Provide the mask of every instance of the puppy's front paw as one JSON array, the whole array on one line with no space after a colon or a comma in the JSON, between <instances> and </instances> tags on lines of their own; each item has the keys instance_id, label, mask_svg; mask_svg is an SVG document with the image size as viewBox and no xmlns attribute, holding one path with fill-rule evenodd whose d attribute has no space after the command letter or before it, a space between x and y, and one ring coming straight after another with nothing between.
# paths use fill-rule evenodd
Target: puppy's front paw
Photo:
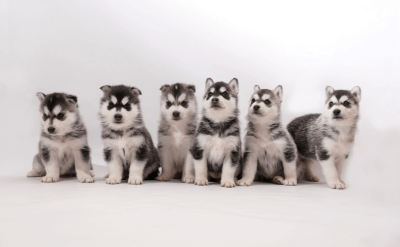
<instances>
[{"instance_id":1,"label":"puppy's front paw","mask_svg":"<svg viewBox=\"0 0 400 247\"><path fill-rule=\"evenodd\" d=\"M129 178L128 183L132 185L141 185L143 183L143 179L139 178Z\"/></svg>"},{"instance_id":2,"label":"puppy's front paw","mask_svg":"<svg viewBox=\"0 0 400 247\"><path fill-rule=\"evenodd\" d=\"M109 184L113 184L111 185L116 184L120 184L121 180L121 178L115 177L110 177L106 179L106 183Z\"/></svg>"},{"instance_id":3,"label":"puppy's front paw","mask_svg":"<svg viewBox=\"0 0 400 247\"><path fill-rule=\"evenodd\" d=\"M156 178L158 181L170 181L171 180L171 176L168 176L164 174L162 174Z\"/></svg>"},{"instance_id":4,"label":"puppy's front paw","mask_svg":"<svg viewBox=\"0 0 400 247\"><path fill-rule=\"evenodd\" d=\"M283 184L286 186L293 186L297 185L297 179L295 178L290 178L292 179L287 179L283 180Z\"/></svg>"},{"instance_id":5,"label":"puppy's front paw","mask_svg":"<svg viewBox=\"0 0 400 247\"><path fill-rule=\"evenodd\" d=\"M42 178L41 182L46 183L51 183L58 182L59 180L59 178L57 177L46 176Z\"/></svg>"},{"instance_id":6,"label":"puppy's front paw","mask_svg":"<svg viewBox=\"0 0 400 247\"><path fill-rule=\"evenodd\" d=\"M84 176L78 176L78 181L82 183L93 183L95 181L91 175L86 175Z\"/></svg>"},{"instance_id":7,"label":"puppy's front paw","mask_svg":"<svg viewBox=\"0 0 400 247\"><path fill-rule=\"evenodd\" d=\"M185 176L187 177L182 177L182 182L185 183L190 183L188 184L194 183L195 180L193 176Z\"/></svg>"},{"instance_id":8,"label":"puppy's front paw","mask_svg":"<svg viewBox=\"0 0 400 247\"><path fill-rule=\"evenodd\" d=\"M236 182L238 183L235 183L239 186L250 186L253 182L253 180L251 179L242 179Z\"/></svg>"},{"instance_id":9,"label":"puppy's front paw","mask_svg":"<svg viewBox=\"0 0 400 247\"><path fill-rule=\"evenodd\" d=\"M235 183L234 180L221 180L221 186L227 188L233 188L235 187Z\"/></svg>"},{"instance_id":10,"label":"puppy's front paw","mask_svg":"<svg viewBox=\"0 0 400 247\"><path fill-rule=\"evenodd\" d=\"M204 186L208 185L209 183L207 179L196 179L195 181L195 185Z\"/></svg>"},{"instance_id":11,"label":"puppy's front paw","mask_svg":"<svg viewBox=\"0 0 400 247\"><path fill-rule=\"evenodd\" d=\"M329 187L331 187L333 189L345 189L345 184L339 180L331 182L328 182Z\"/></svg>"}]
</instances>

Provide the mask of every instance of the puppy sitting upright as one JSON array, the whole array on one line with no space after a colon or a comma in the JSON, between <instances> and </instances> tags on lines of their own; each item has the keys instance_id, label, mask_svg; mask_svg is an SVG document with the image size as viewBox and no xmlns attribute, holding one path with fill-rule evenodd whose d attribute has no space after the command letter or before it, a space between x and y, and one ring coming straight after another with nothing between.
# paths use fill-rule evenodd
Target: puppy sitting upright
<instances>
[{"instance_id":1,"label":"puppy sitting upright","mask_svg":"<svg viewBox=\"0 0 400 247\"><path fill-rule=\"evenodd\" d=\"M143 179L153 179L157 177L160 164L158 153L154 146L150 135L143 122L139 99L141 92L138 88L121 85L115 86L106 86L99 88L105 93L101 99L100 116L102 124L102 138L105 146L104 151L104 158L108 164L109 174L106 180L106 184L119 184L123 178L128 180L129 184L137 185L142 184Z\"/></svg>"},{"instance_id":2,"label":"puppy sitting upright","mask_svg":"<svg viewBox=\"0 0 400 247\"><path fill-rule=\"evenodd\" d=\"M156 179L160 181L168 181L174 178L181 178L184 183L194 183L194 177L193 162L188 156L189 150L192 145L194 140L197 121L197 103L195 95L195 86L181 83L177 83L172 85L165 85L160 88L162 92L161 99L161 119L158 132L158 148L161 161L162 174Z\"/></svg>"},{"instance_id":3,"label":"puppy sitting upright","mask_svg":"<svg viewBox=\"0 0 400 247\"><path fill-rule=\"evenodd\" d=\"M54 93L47 95L41 93L37 93L40 103L40 112L42 116L42 131L39 143L39 152L34 158L33 165L33 169L28 173L27 177L33 177L44 176L41 181L47 183L58 182L60 175L76 175L79 182L86 183L94 183L93 174L91 171L92 167L90 156L90 150L87 140L87 133L78 110L77 97L73 95L69 95L62 93Z\"/></svg>"},{"instance_id":4,"label":"puppy sitting upright","mask_svg":"<svg viewBox=\"0 0 400 247\"><path fill-rule=\"evenodd\" d=\"M232 79L229 83L219 82L215 83L209 78L206 82L205 94L203 100L202 118L197 129L195 141L191 149L191 154L194 159L195 177L195 185L208 185L208 174L215 179L221 179L221 186L229 188L235 187L235 181L241 162L241 150L240 129L238 117L239 113L238 106L238 83L237 79Z\"/></svg>"},{"instance_id":5,"label":"puppy sitting upright","mask_svg":"<svg viewBox=\"0 0 400 247\"><path fill-rule=\"evenodd\" d=\"M341 179L342 170L352 148L354 141L357 124L359 117L359 103L361 99L361 91L360 87L354 87L351 91L343 90L335 90L328 86L326 89L326 96L325 109L323 114L310 114L294 119L287 127L295 142L299 153L299 161L305 165L305 179L311 181L319 181L317 175L316 177L311 169L312 163L318 161L329 186L334 189L345 189L345 184Z\"/></svg>"},{"instance_id":6,"label":"puppy sitting upright","mask_svg":"<svg viewBox=\"0 0 400 247\"><path fill-rule=\"evenodd\" d=\"M249 112L247 117L248 121L247 131L245 139L245 149L242 179L237 182L238 185L251 185L257 172L263 177L277 184L291 185L292 186L297 184L296 160L297 156L296 148L293 140L281 122L281 104L283 91L281 86L276 87L274 91L263 89L256 85L254 88L254 92L250 100Z\"/></svg>"}]
</instances>

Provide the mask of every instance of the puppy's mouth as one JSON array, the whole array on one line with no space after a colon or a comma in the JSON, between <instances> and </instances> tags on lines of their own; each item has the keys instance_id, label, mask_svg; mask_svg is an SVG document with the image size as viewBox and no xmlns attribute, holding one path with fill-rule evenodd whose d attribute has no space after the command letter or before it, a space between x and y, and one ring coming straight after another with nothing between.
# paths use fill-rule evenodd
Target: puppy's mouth
<instances>
[{"instance_id":1,"label":"puppy's mouth","mask_svg":"<svg viewBox=\"0 0 400 247\"><path fill-rule=\"evenodd\" d=\"M122 119L120 120L114 120L115 125L116 124L120 124L123 123Z\"/></svg>"},{"instance_id":2,"label":"puppy's mouth","mask_svg":"<svg viewBox=\"0 0 400 247\"><path fill-rule=\"evenodd\" d=\"M223 108L217 103L212 103L211 106L211 108L216 109L218 109Z\"/></svg>"},{"instance_id":3,"label":"puppy's mouth","mask_svg":"<svg viewBox=\"0 0 400 247\"><path fill-rule=\"evenodd\" d=\"M333 119L336 120L342 120L345 119L341 116L333 116Z\"/></svg>"},{"instance_id":4,"label":"puppy's mouth","mask_svg":"<svg viewBox=\"0 0 400 247\"><path fill-rule=\"evenodd\" d=\"M258 116L264 116L260 113L262 112L257 111L253 111L252 114Z\"/></svg>"},{"instance_id":5,"label":"puppy's mouth","mask_svg":"<svg viewBox=\"0 0 400 247\"><path fill-rule=\"evenodd\" d=\"M177 121L181 120L181 117L173 117L171 118L175 121Z\"/></svg>"}]
</instances>

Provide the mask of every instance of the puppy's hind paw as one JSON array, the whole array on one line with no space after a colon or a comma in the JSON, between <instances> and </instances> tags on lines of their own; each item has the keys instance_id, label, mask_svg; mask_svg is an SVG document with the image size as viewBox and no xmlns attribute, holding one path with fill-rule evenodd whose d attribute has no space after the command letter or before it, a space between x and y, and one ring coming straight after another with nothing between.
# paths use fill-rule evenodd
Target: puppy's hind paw
<instances>
[{"instance_id":1,"label":"puppy's hind paw","mask_svg":"<svg viewBox=\"0 0 400 247\"><path fill-rule=\"evenodd\" d=\"M238 181L235 183L239 186L250 186L253 182L253 180L251 179L242 179Z\"/></svg>"},{"instance_id":2,"label":"puppy's hind paw","mask_svg":"<svg viewBox=\"0 0 400 247\"><path fill-rule=\"evenodd\" d=\"M106 183L109 184L113 185L114 184L120 184L121 180L121 178L111 177L110 177L106 179Z\"/></svg>"},{"instance_id":3,"label":"puppy's hind paw","mask_svg":"<svg viewBox=\"0 0 400 247\"><path fill-rule=\"evenodd\" d=\"M331 187L333 189L345 189L345 184L339 180L336 181L328 182L329 187Z\"/></svg>"},{"instance_id":4,"label":"puppy's hind paw","mask_svg":"<svg viewBox=\"0 0 400 247\"><path fill-rule=\"evenodd\" d=\"M305 178L307 180L305 181L315 182L319 182L319 178L317 176L313 175L311 175L307 174Z\"/></svg>"},{"instance_id":5,"label":"puppy's hind paw","mask_svg":"<svg viewBox=\"0 0 400 247\"><path fill-rule=\"evenodd\" d=\"M41 182L46 183L54 183L59 181L59 178L58 177L54 177L46 176L42 178Z\"/></svg>"},{"instance_id":6,"label":"puppy's hind paw","mask_svg":"<svg viewBox=\"0 0 400 247\"><path fill-rule=\"evenodd\" d=\"M40 172L38 172L35 170L30 170L32 171L28 172L27 177L41 177L42 176Z\"/></svg>"},{"instance_id":7,"label":"puppy's hind paw","mask_svg":"<svg viewBox=\"0 0 400 247\"><path fill-rule=\"evenodd\" d=\"M195 180L194 177L188 176L186 177L182 177L182 182L185 183L190 183L188 184L194 183Z\"/></svg>"},{"instance_id":8,"label":"puppy's hind paw","mask_svg":"<svg viewBox=\"0 0 400 247\"><path fill-rule=\"evenodd\" d=\"M279 185L283 185L284 184L284 180L283 177L279 176L275 176L272 180L272 182Z\"/></svg>"},{"instance_id":9,"label":"puppy's hind paw","mask_svg":"<svg viewBox=\"0 0 400 247\"><path fill-rule=\"evenodd\" d=\"M227 188L234 188L236 186L234 180L221 180L221 186Z\"/></svg>"},{"instance_id":10,"label":"puppy's hind paw","mask_svg":"<svg viewBox=\"0 0 400 247\"><path fill-rule=\"evenodd\" d=\"M171 179L171 177L169 176L167 176L163 174L162 174L156 178L156 180L161 181L170 181Z\"/></svg>"}]
</instances>

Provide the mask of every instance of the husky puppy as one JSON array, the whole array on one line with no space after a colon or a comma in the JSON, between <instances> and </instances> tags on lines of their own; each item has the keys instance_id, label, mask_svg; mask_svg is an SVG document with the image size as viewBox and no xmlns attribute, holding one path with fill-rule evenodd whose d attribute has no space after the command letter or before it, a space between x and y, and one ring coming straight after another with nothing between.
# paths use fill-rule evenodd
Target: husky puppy
<instances>
[{"instance_id":1,"label":"husky puppy","mask_svg":"<svg viewBox=\"0 0 400 247\"><path fill-rule=\"evenodd\" d=\"M195 95L196 90L194 85L189 85L181 83L177 83L172 85L165 84L160 88L161 92L161 119L158 131L158 149L161 161L162 174L156 179L160 181L168 181L174 178L181 178L184 183L194 183L194 173L193 162L188 156L189 150L192 145L194 140L197 121L197 101Z\"/></svg>"},{"instance_id":2,"label":"husky puppy","mask_svg":"<svg viewBox=\"0 0 400 247\"><path fill-rule=\"evenodd\" d=\"M222 187L230 188L235 186L235 180L240 170L241 158L241 148L240 129L238 117L239 113L238 106L238 81L235 77L229 83L221 82L214 83L212 79L208 78L206 82L205 93L203 99L202 117L196 132L195 141L191 149L191 154L194 159L195 177L195 185L208 185L208 175L215 179L220 179Z\"/></svg>"},{"instance_id":3,"label":"husky puppy","mask_svg":"<svg viewBox=\"0 0 400 247\"><path fill-rule=\"evenodd\" d=\"M252 184L257 173L266 179L278 184L293 186L297 184L297 179L296 164L297 154L296 147L292 138L281 122L281 103L283 94L283 90L281 86L277 86L274 91L262 89L257 85L254 88L254 92L250 99L249 106L249 112L247 116L248 122L245 140L245 147L242 179L237 182L237 185L244 185L248 186Z\"/></svg>"},{"instance_id":4,"label":"husky puppy","mask_svg":"<svg viewBox=\"0 0 400 247\"><path fill-rule=\"evenodd\" d=\"M105 147L103 151L105 160L108 164L109 174L106 180L106 184L119 184L122 179L128 179L128 184L138 185L142 184L143 179L155 179L158 175L160 164L158 153L154 146L150 135L143 122L139 98L141 91L134 87L130 87L122 85L112 86L107 85L100 88L104 93L100 103L100 117L102 124L102 139Z\"/></svg>"},{"instance_id":5,"label":"husky puppy","mask_svg":"<svg viewBox=\"0 0 400 247\"><path fill-rule=\"evenodd\" d=\"M45 183L58 182L60 175L76 175L79 182L86 183L94 183L90 154L90 150L87 140L87 132L80 115L77 102L77 97L73 95L69 95L62 93L54 93L46 95L43 93L36 93L40 103L40 108L42 131L39 143L39 153L34 157L33 164L33 168L26 176L33 177L44 176L41 181Z\"/></svg>"},{"instance_id":6,"label":"husky puppy","mask_svg":"<svg viewBox=\"0 0 400 247\"><path fill-rule=\"evenodd\" d=\"M352 148L354 141L356 129L359 118L359 103L361 99L361 91L360 87L354 87L351 91L343 90L335 90L329 86L326 89L326 100L323 114L310 114L294 119L287 127L297 146L300 162L304 163L305 167L305 179L311 181L320 181L311 169L312 163L318 161L329 186L334 189L345 189L345 184L341 178L342 170Z\"/></svg>"}]
</instances>

